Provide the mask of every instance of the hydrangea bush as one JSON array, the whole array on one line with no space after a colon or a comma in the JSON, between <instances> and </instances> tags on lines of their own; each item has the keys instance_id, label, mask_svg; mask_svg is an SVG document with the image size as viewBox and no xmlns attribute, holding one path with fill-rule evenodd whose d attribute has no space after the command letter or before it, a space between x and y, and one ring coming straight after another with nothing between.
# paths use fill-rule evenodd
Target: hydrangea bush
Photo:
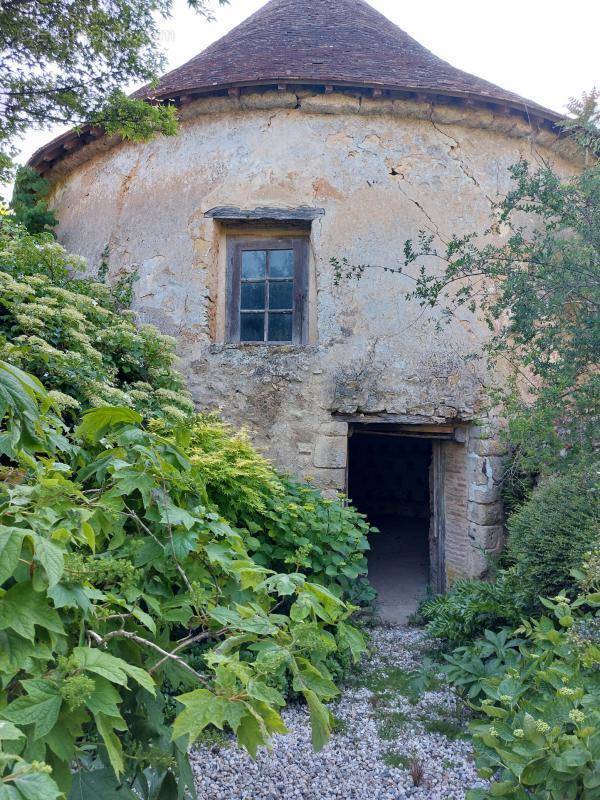
<instances>
[{"instance_id":1,"label":"hydrangea bush","mask_svg":"<svg viewBox=\"0 0 600 800\"><path fill-rule=\"evenodd\" d=\"M18 226L5 222L0 229L0 356L39 378L62 407L67 419L74 419L79 411L107 404L126 406L140 411L145 417L158 416L173 422L183 423L193 412L193 406L182 377L175 369L175 342L151 326L137 326L134 314L123 308L119 289L86 277L87 264L81 257L70 254L47 233L31 235Z\"/></svg>"},{"instance_id":2,"label":"hydrangea bush","mask_svg":"<svg viewBox=\"0 0 600 800\"><path fill-rule=\"evenodd\" d=\"M487 631L484 638L447 656L449 678L478 717L470 726L474 737L476 761L482 775L492 780L489 790L477 789L468 793L469 800L503 797L519 800L596 800L600 797L600 581L600 573L591 578L589 569L577 575L584 585L584 592L573 602L564 593L543 601L548 614L525 621L514 631L504 629L498 633ZM596 563L591 555L587 565Z\"/></svg>"}]
</instances>

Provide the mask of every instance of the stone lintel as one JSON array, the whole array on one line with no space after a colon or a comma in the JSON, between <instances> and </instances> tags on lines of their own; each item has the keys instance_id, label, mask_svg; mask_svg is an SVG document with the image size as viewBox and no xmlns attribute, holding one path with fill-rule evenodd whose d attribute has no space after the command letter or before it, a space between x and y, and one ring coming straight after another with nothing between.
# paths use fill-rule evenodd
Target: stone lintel
<instances>
[{"instance_id":1,"label":"stone lintel","mask_svg":"<svg viewBox=\"0 0 600 800\"><path fill-rule=\"evenodd\" d=\"M204 217L220 220L241 221L247 221L304 222L311 222L316 219L325 215L325 209L316 207L302 206L294 208L284 207L257 207L253 209L242 209L232 206L219 206L208 210L204 213Z\"/></svg>"}]
</instances>

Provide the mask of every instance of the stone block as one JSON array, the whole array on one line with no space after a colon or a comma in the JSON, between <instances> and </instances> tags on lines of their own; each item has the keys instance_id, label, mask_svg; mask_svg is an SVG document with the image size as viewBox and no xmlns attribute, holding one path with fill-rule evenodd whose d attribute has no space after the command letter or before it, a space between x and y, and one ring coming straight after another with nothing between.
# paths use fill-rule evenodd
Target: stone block
<instances>
[{"instance_id":1,"label":"stone block","mask_svg":"<svg viewBox=\"0 0 600 800\"><path fill-rule=\"evenodd\" d=\"M346 437L348 433L348 424L343 421L336 420L320 424L319 430L321 435L328 436L342 436Z\"/></svg>"},{"instance_id":2,"label":"stone block","mask_svg":"<svg viewBox=\"0 0 600 800\"><path fill-rule=\"evenodd\" d=\"M463 124L466 118L470 112L468 108L435 103L432 107L431 120L438 124Z\"/></svg>"},{"instance_id":3,"label":"stone block","mask_svg":"<svg viewBox=\"0 0 600 800\"><path fill-rule=\"evenodd\" d=\"M502 505L498 503L481 504L483 503L468 502L467 517L469 521L477 525L484 526L495 525L500 523L502 519Z\"/></svg>"},{"instance_id":4,"label":"stone block","mask_svg":"<svg viewBox=\"0 0 600 800\"><path fill-rule=\"evenodd\" d=\"M496 430L491 424L480 424L478 425L472 425L469 429L469 435L470 439L489 439L495 434Z\"/></svg>"},{"instance_id":5,"label":"stone block","mask_svg":"<svg viewBox=\"0 0 600 800\"><path fill-rule=\"evenodd\" d=\"M342 469L346 467L347 451L347 441L345 437L339 436L319 436L316 441L314 449L313 462L314 466L318 468L335 469Z\"/></svg>"},{"instance_id":6,"label":"stone block","mask_svg":"<svg viewBox=\"0 0 600 800\"><path fill-rule=\"evenodd\" d=\"M486 525L480 525L470 524L468 534L470 540L475 549L479 548L483 548L489 553L495 553L500 551L503 545L505 536L502 524Z\"/></svg>"},{"instance_id":7,"label":"stone block","mask_svg":"<svg viewBox=\"0 0 600 800\"><path fill-rule=\"evenodd\" d=\"M359 113L367 115L384 114L391 114L393 110L393 100L382 98L368 98L364 97L361 101Z\"/></svg>"},{"instance_id":8,"label":"stone block","mask_svg":"<svg viewBox=\"0 0 600 800\"><path fill-rule=\"evenodd\" d=\"M317 469L312 470L310 474L304 477L311 483L321 489L328 489L337 492L343 492L345 488L346 474L345 469Z\"/></svg>"},{"instance_id":9,"label":"stone block","mask_svg":"<svg viewBox=\"0 0 600 800\"><path fill-rule=\"evenodd\" d=\"M398 116L421 119L429 119L431 112L431 104L426 102L421 102L409 100L397 99L393 101L392 108L392 112Z\"/></svg>"},{"instance_id":10,"label":"stone block","mask_svg":"<svg viewBox=\"0 0 600 800\"><path fill-rule=\"evenodd\" d=\"M486 129L492 128L494 124L494 116L491 111L479 108L473 108L463 122L466 127L470 127Z\"/></svg>"},{"instance_id":11,"label":"stone block","mask_svg":"<svg viewBox=\"0 0 600 800\"><path fill-rule=\"evenodd\" d=\"M489 481L499 482L502 478L504 470L505 458L498 456L488 456L483 459L483 470Z\"/></svg>"},{"instance_id":12,"label":"stone block","mask_svg":"<svg viewBox=\"0 0 600 800\"><path fill-rule=\"evenodd\" d=\"M358 113L360 108L360 101L358 97L354 97L338 93L320 94L307 97L301 99L300 104L301 110L310 113L331 114Z\"/></svg>"},{"instance_id":13,"label":"stone block","mask_svg":"<svg viewBox=\"0 0 600 800\"><path fill-rule=\"evenodd\" d=\"M204 115L235 112L240 110L240 102L239 97L211 97L201 98L191 103L181 111L180 118L183 120L200 115Z\"/></svg>"},{"instance_id":14,"label":"stone block","mask_svg":"<svg viewBox=\"0 0 600 800\"><path fill-rule=\"evenodd\" d=\"M476 454L483 456L502 456L506 454L507 450L506 444L498 439L490 438L484 439L474 439L471 445L471 450Z\"/></svg>"},{"instance_id":15,"label":"stone block","mask_svg":"<svg viewBox=\"0 0 600 800\"><path fill-rule=\"evenodd\" d=\"M464 443L467 441L468 433L467 428L457 427L454 433L454 441L460 443Z\"/></svg>"},{"instance_id":16,"label":"stone block","mask_svg":"<svg viewBox=\"0 0 600 800\"><path fill-rule=\"evenodd\" d=\"M500 501L501 497L501 491L500 486L493 483L487 483L484 485L470 484L469 486L468 497L469 501L481 504L488 504Z\"/></svg>"},{"instance_id":17,"label":"stone block","mask_svg":"<svg viewBox=\"0 0 600 800\"><path fill-rule=\"evenodd\" d=\"M296 108L298 101L296 94L291 92L256 92L240 95L240 107L245 110L253 110L290 109Z\"/></svg>"}]
</instances>

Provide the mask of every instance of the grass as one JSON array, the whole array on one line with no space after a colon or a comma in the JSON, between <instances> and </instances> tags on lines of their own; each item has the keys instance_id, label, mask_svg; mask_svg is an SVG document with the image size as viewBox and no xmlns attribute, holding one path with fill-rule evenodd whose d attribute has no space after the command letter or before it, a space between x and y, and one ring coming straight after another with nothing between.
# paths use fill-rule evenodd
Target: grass
<instances>
[{"instance_id":1,"label":"grass","mask_svg":"<svg viewBox=\"0 0 600 800\"><path fill-rule=\"evenodd\" d=\"M383 754L382 759L386 766L393 768L409 769L412 761L411 757L401 754L396 751L390 750Z\"/></svg>"},{"instance_id":2,"label":"grass","mask_svg":"<svg viewBox=\"0 0 600 800\"><path fill-rule=\"evenodd\" d=\"M333 716L331 729L333 734L346 735L349 730L349 726L347 722L339 717Z\"/></svg>"},{"instance_id":3,"label":"grass","mask_svg":"<svg viewBox=\"0 0 600 800\"><path fill-rule=\"evenodd\" d=\"M419 674L394 667L390 667L364 674L358 678L360 685L370 690L375 695L381 699L388 697L395 694L400 694L408 698L411 702L416 703L420 694L415 685L415 680Z\"/></svg>"},{"instance_id":4,"label":"grass","mask_svg":"<svg viewBox=\"0 0 600 800\"><path fill-rule=\"evenodd\" d=\"M396 739L403 729L408 719L407 715L403 712L399 711L390 711L383 709L377 712L375 716L378 721L378 731L379 737L383 740L390 741Z\"/></svg>"},{"instance_id":5,"label":"grass","mask_svg":"<svg viewBox=\"0 0 600 800\"><path fill-rule=\"evenodd\" d=\"M420 719L424 727L428 732L441 734L450 740L469 738L463 727L456 722L446 719L431 719L427 717L421 717Z\"/></svg>"}]
</instances>

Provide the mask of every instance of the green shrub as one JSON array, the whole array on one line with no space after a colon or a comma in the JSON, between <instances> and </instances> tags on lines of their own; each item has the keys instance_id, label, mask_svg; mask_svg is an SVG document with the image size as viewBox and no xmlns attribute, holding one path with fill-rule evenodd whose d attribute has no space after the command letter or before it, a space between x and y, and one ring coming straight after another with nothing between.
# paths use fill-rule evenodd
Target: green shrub
<instances>
[{"instance_id":1,"label":"green shrub","mask_svg":"<svg viewBox=\"0 0 600 800\"><path fill-rule=\"evenodd\" d=\"M38 380L0 361L0 439L3 451L0 487L0 796L16 800L55 800L64 794L80 800L115 797L153 799L195 796L186 750L208 727L227 728L252 755L276 733L286 733L280 712L285 701L278 684L303 697L309 710L314 748L324 746L333 720L324 703L338 694L328 663L335 653L357 660L365 647L360 632L347 622L352 609L325 587L292 570L276 571L252 558L240 533L202 499L206 493L202 472L171 439L143 427L141 415L127 407L98 407L87 412L72 434L65 428L50 397Z\"/></svg>"},{"instance_id":2,"label":"green shrub","mask_svg":"<svg viewBox=\"0 0 600 800\"><path fill-rule=\"evenodd\" d=\"M600 493L594 477L595 470L580 467L564 475L548 478L533 491L529 500L509 518L507 556L512 564L511 569L514 575L514 585L521 605L530 612L541 607L540 596L553 596L563 589L571 592L576 584L571 571L580 565L586 552L590 550L599 535L600 511Z\"/></svg>"},{"instance_id":3,"label":"green shrub","mask_svg":"<svg viewBox=\"0 0 600 800\"><path fill-rule=\"evenodd\" d=\"M85 260L67 252L48 234L30 235L19 226L4 222L0 228L0 356L39 378L62 406L65 418L73 422L79 411L106 404L123 405L139 410L145 417L160 416L174 422L184 422L193 413L193 406L181 375L175 369L174 340L161 335L153 326L136 327L134 314L121 310L119 291L84 276Z\"/></svg>"},{"instance_id":4,"label":"green shrub","mask_svg":"<svg viewBox=\"0 0 600 800\"><path fill-rule=\"evenodd\" d=\"M454 645L470 641L481 634L488 628L493 628L508 624L517 624L520 619L521 609L515 604L513 584L510 575L504 572L500 572L495 582L463 579L458 580L447 593L425 601L420 608L420 613L426 624L426 629L432 636L445 640Z\"/></svg>"},{"instance_id":5,"label":"green shrub","mask_svg":"<svg viewBox=\"0 0 600 800\"><path fill-rule=\"evenodd\" d=\"M449 679L479 716L470 726L474 739L476 762L482 776L492 780L489 790L477 789L466 793L469 800L505 797L514 800L597 800L600 795L600 643L600 594L597 584L594 590L572 602L565 595L543 600L547 614L524 623L515 631L487 632L484 638L447 656Z\"/></svg>"},{"instance_id":6,"label":"green shrub","mask_svg":"<svg viewBox=\"0 0 600 800\"><path fill-rule=\"evenodd\" d=\"M327 499L316 489L289 476L280 474L252 446L243 432L235 435L218 418L209 415L200 417L190 429L185 449L203 480L209 501L236 526L248 532L247 544L256 561L276 570L300 572L332 588L353 602L364 604L373 599L374 592L366 580L369 525L363 516L341 498Z\"/></svg>"}]
</instances>

